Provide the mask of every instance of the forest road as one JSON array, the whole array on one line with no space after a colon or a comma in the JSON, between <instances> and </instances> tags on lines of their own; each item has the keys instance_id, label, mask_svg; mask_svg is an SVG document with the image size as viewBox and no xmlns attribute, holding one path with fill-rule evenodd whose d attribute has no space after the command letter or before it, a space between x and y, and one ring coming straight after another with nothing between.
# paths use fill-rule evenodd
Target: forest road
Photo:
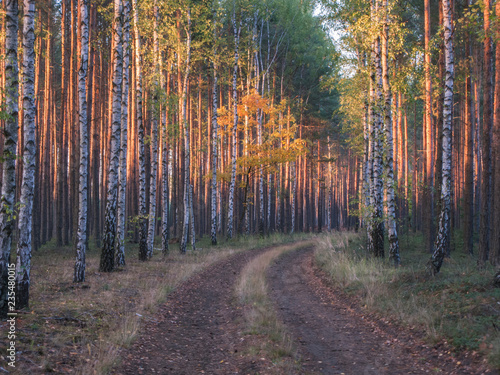
<instances>
[{"instance_id":1,"label":"forest road","mask_svg":"<svg viewBox=\"0 0 500 375\"><path fill-rule=\"evenodd\" d=\"M396 327L387 322L379 321L372 316L365 316L353 300L331 288L325 274L314 266L313 249L309 248L288 253L279 258L268 270L268 278L270 293L280 317L296 344L303 368L306 373L359 375L368 374L472 374L481 373L455 359L451 356L425 344L411 335L407 330Z\"/></svg>"},{"instance_id":2,"label":"forest road","mask_svg":"<svg viewBox=\"0 0 500 375\"><path fill-rule=\"evenodd\" d=\"M272 248L267 248L237 253L211 266L187 280L168 296L167 301L159 309L155 321L146 322L139 336L131 347L121 352L121 364L110 373L123 375L154 374L190 375L201 374L246 374L265 373L266 365L273 365L241 353L244 343L244 335L241 330L242 312L234 301L234 287L244 266L253 258Z\"/></svg>"},{"instance_id":3,"label":"forest road","mask_svg":"<svg viewBox=\"0 0 500 375\"><path fill-rule=\"evenodd\" d=\"M277 312L294 340L302 365L299 374L341 374L352 375L375 374L471 374L478 373L463 364L458 367L456 359L422 343L403 330L395 329L391 324L380 324L371 317L363 316L353 301L332 290L323 274L313 266L313 249L309 247L287 253L272 264L267 273L271 298L275 301ZM234 288L245 265L257 256L272 248L237 253L213 265L186 281L168 296L167 302L160 306L154 319L147 319L136 341L128 348L121 351L121 362L111 373L117 375L163 374L182 375L209 374L276 374L280 373L270 360L248 350L249 344L259 339L257 335L250 335L246 332L242 309L235 301Z\"/></svg>"}]
</instances>

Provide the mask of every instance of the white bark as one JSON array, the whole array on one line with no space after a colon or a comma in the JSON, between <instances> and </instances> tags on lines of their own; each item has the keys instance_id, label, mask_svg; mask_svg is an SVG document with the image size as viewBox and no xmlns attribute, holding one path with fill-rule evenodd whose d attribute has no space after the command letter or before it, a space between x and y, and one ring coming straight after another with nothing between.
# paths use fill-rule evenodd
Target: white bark
<instances>
[{"instance_id":1,"label":"white bark","mask_svg":"<svg viewBox=\"0 0 500 375\"><path fill-rule=\"evenodd\" d=\"M134 32L135 63L136 73L136 85L135 89L136 99L136 114L138 133L139 173L139 260L143 261L147 260L147 226L146 195L146 176L145 155L144 132L144 125L142 115L142 79L141 56L141 42L138 25L138 13L137 0L133 0Z\"/></svg>"},{"instance_id":2,"label":"white bark","mask_svg":"<svg viewBox=\"0 0 500 375\"><path fill-rule=\"evenodd\" d=\"M213 60L213 76L212 99L212 158L211 205L211 241L212 245L217 245L217 156L218 134L217 109L218 107L217 86L218 82L217 69L218 69L217 62L217 52L215 44L217 43L217 25L216 21L217 15L215 8L213 13L214 17L214 37Z\"/></svg>"},{"instance_id":3,"label":"white bark","mask_svg":"<svg viewBox=\"0 0 500 375\"><path fill-rule=\"evenodd\" d=\"M19 216L19 238L17 246L16 277L16 308L20 309L29 305L29 296L32 241L32 215L35 184L36 159L35 90L35 52L34 48L35 38L35 0L24 0L23 33L23 111L24 119L23 170L20 201L21 205Z\"/></svg>"},{"instance_id":4,"label":"white bark","mask_svg":"<svg viewBox=\"0 0 500 375\"><path fill-rule=\"evenodd\" d=\"M159 52L158 27L158 8L155 1L154 10L155 8L153 40L154 57L155 75L155 81L154 85L155 95L153 99L153 114L151 134L151 163L150 186L149 214L148 233L148 258L152 258L153 252L156 222L156 201L157 183L158 149L158 103L157 103L159 67Z\"/></svg>"},{"instance_id":5,"label":"white bark","mask_svg":"<svg viewBox=\"0 0 500 375\"><path fill-rule=\"evenodd\" d=\"M233 71L233 79L232 83L233 87L233 118L232 141L231 177L231 180L229 194L228 221L227 236L230 240L233 236L234 220L234 200L236 184L236 167L237 145L238 110L237 105L238 105L237 88L238 65L239 55L239 44L241 28L241 21L237 27L235 12L236 10L236 5L234 7L232 18L232 23L234 35L235 49Z\"/></svg>"},{"instance_id":6,"label":"white bark","mask_svg":"<svg viewBox=\"0 0 500 375\"><path fill-rule=\"evenodd\" d=\"M17 48L18 20L18 0L7 0L5 7L5 26L6 30L5 39L5 111L7 115L3 131L3 138L4 144L2 157L3 161L3 174L0 204L0 317L5 317L8 311L7 299L8 295L8 266L10 262L12 239L15 222L14 218L16 183L16 159L18 135L18 89L19 85L18 78L18 55Z\"/></svg>"},{"instance_id":7,"label":"white bark","mask_svg":"<svg viewBox=\"0 0 500 375\"><path fill-rule=\"evenodd\" d=\"M116 266L125 266L125 243L126 221L126 194L127 172L128 118L129 75L130 53L129 47L130 33L130 0L123 0L123 67L122 89L121 108L121 128L120 149L119 172L118 200L117 213L117 230L116 253Z\"/></svg>"},{"instance_id":8,"label":"white bark","mask_svg":"<svg viewBox=\"0 0 500 375\"><path fill-rule=\"evenodd\" d=\"M443 113L443 140L442 144L443 148L442 169L441 200L441 211L439 219L439 227L434 250L431 260L431 270L434 275L439 272L443 262L450 233L451 186L452 138L452 114L453 96L454 74L453 30L452 21L452 10L450 0L443 0L443 15L445 58L445 83Z\"/></svg>"},{"instance_id":9,"label":"white bark","mask_svg":"<svg viewBox=\"0 0 500 375\"><path fill-rule=\"evenodd\" d=\"M162 187L162 251L163 255L167 255L169 250L169 223L168 219L169 211L169 151L167 142L168 138L167 120L168 116L168 108L165 104L162 113ZM164 87L164 81L161 86Z\"/></svg>"},{"instance_id":10,"label":"white bark","mask_svg":"<svg viewBox=\"0 0 500 375\"><path fill-rule=\"evenodd\" d=\"M191 20L190 9L188 9L188 26L186 48L187 52L186 67L184 78L182 96L182 112L184 133L185 155L185 163L184 200L184 214L183 231L180 246L180 252L185 253L187 247L190 215L191 211L189 204L190 168L190 152L189 131L189 127L187 115L187 86L189 81L190 65L191 43Z\"/></svg>"},{"instance_id":11,"label":"white bark","mask_svg":"<svg viewBox=\"0 0 500 375\"><path fill-rule=\"evenodd\" d=\"M88 68L89 42L89 7L88 0L80 0L80 36L81 44L80 65L78 73L79 122L80 130L80 154L79 177L79 202L78 225L76 236L76 258L74 270L74 282L81 282L85 281L85 273L86 263L85 259L88 240L87 222L88 200L88 174L89 152L89 140L87 114L87 104L86 87Z\"/></svg>"},{"instance_id":12,"label":"white bark","mask_svg":"<svg viewBox=\"0 0 500 375\"><path fill-rule=\"evenodd\" d=\"M122 29L121 25L122 5L121 0L114 0L114 22L113 29L114 49L112 90L112 113L111 136L110 158L108 170L107 196L106 201L105 222L103 247L101 255L100 267L100 271L105 272L110 272L114 270L115 266L115 249L117 214L118 182L118 172L120 153L120 140L122 88L123 67Z\"/></svg>"},{"instance_id":13,"label":"white bark","mask_svg":"<svg viewBox=\"0 0 500 375\"><path fill-rule=\"evenodd\" d=\"M389 27L388 2L385 0L383 4L385 15L382 36L382 67L383 87L385 99L385 119L384 123L385 141L385 153L384 151L385 161L387 208L387 228L389 243L389 257L394 266L399 266L400 262L399 243L396 224L395 202L394 179L393 140L392 111L391 113L392 95L389 80L388 53L389 43Z\"/></svg>"}]
</instances>

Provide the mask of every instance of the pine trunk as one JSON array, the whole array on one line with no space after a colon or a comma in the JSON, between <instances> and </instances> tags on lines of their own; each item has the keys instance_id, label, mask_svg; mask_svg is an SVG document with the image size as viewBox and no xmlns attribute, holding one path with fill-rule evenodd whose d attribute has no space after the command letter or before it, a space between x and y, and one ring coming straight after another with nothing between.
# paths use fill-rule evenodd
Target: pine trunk
<instances>
[{"instance_id":1,"label":"pine trunk","mask_svg":"<svg viewBox=\"0 0 500 375\"><path fill-rule=\"evenodd\" d=\"M217 188L217 158L218 136L218 127L217 116L218 100L217 87L218 79L217 72L217 59L216 48L214 45L213 55L213 71L212 94L212 159L211 200L211 241L212 245L217 245ZM217 38L216 25L216 13L214 10L214 42L216 43Z\"/></svg>"}]
</instances>

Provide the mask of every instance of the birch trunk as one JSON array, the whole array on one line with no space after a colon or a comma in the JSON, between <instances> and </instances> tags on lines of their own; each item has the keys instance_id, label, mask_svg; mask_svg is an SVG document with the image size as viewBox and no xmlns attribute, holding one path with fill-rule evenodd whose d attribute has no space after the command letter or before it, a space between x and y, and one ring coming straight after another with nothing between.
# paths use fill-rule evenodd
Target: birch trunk
<instances>
[{"instance_id":1,"label":"birch trunk","mask_svg":"<svg viewBox=\"0 0 500 375\"><path fill-rule=\"evenodd\" d=\"M380 43L380 39L378 36L372 44L372 67L371 78L372 84L371 123L371 150L370 203L372 212L371 217L370 230L368 236L369 240L369 249L377 257L384 257L384 234L383 211L382 201L383 197L382 158L382 144L381 140L382 122L380 110L383 106L382 89L382 77ZM377 11L372 4L372 11Z\"/></svg>"},{"instance_id":2,"label":"birch trunk","mask_svg":"<svg viewBox=\"0 0 500 375\"><path fill-rule=\"evenodd\" d=\"M23 168L20 200L21 204L19 215L19 238L17 246L16 275L16 310L28 306L29 302L30 272L30 264L32 248L32 216L35 185L36 159L35 91L35 52L34 48L35 36L34 26L35 22L35 0L24 0L23 33L23 114L24 136L23 149Z\"/></svg>"},{"instance_id":3,"label":"birch trunk","mask_svg":"<svg viewBox=\"0 0 500 375\"><path fill-rule=\"evenodd\" d=\"M139 181L139 252L138 256L141 261L147 261L147 226L148 224L146 206L146 174L145 157L144 126L142 114L142 79L141 56L141 42L138 25L138 13L137 0L133 0L134 33L134 37L136 80L135 92L136 96L136 115L138 134Z\"/></svg>"},{"instance_id":4,"label":"birch trunk","mask_svg":"<svg viewBox=\"0 0 500 375\"><path fill-rule=\"evenodd\" d=\"M211 203L211 241L212 245L217 245L217 155L218 133L217 111L218 105L217 85L218 81L217 70L217 53L216 48L214 45L213 54L213 75L212 98L212 158ZM214 44L217 40L216 21L217 15L214 9Z\"/></svg>"},{"instance_id":5,"label":"birch trunk","mask_svg":"<svg viewBox=\"0 0 500 375\"><path fill-rule=\"evenodd\" d=\"M123 50L123 71L122 86L121 109L121 127L119 171L118 199L117 216L117 230L116 253L116 266L125 266L125 244L126 222L126 195L127 173L127 156L128 134L128 107L129 85L129 75L130 53L129 49L130 29L130 0L123 0L123 38L122 42Z\"/></svg>"},{"instance_id":6,"label":"birch trunk","mask_svg":"<svg viewBox=\"0 0 500 375\"><path fill-rule=\"evenodd\" d=\"M117 214L118 180L118 172L120 153L120 140L122 88L123 68L122 27L121 28L122 5L122 0L114 0L114 23L113 28L114 48L112 89L112 114L111 137L109 157L106 206L104 236L103 245L100 262L100 272L110 272L114 270L115 266L115 249Z\"/></svg>"},{"instance_id":7,"label":"birch trunk","mask_svg":"<svg viewBox=\"0 0 500 375\"><path fill-rule=\"evenodd\" d=\"M89 42L89 5L87 0L80 0L80 34L81 42L80 65L78 73L79 120L80 132L80 154L79 177L79 204L78 227L76 235L76 260L74 270L74 282L81 282L85 281L85 272L86 264L85 259L88 240L87 222L88 208L88 176L89 154L89 139L88 128L86 87L88 68Z\"/></svg>"},{"instance_id":8,"label":"birch trunk","mask_svg":"<svg viewBox=\"0 0 500 375\"><path fill-rule=\"evenodd\" d=\"M168 125L167 123L169 114L168 111L168 105L164 105L162 116L162 129L163 133L162 142L162 209L163 207L162 215L162 252L164 256L168 254L169 250L169 220L168 222L169 209L169 150L167 142L168 138ZM170 67L167 73L166 92L167 101L170 95Z\"/></svg>"},{"instance_id":9,"label":"birch trunk","mask_svg":"<svg viewBox=\"0 0 500 375\"><path fill-rule=\"evenodd\" d=\"M238 106L237 87L238 66L239 54L239 44L241 28L241 22L237 28L235 10L234 8L232 18L232 23L234 35L235 49L234 58L232 87L233 89L233 118L232 141L231 177L231 180L229 194L228 221L227 236L230 240L233 236L234 220L234 202L236 183L236 167L237 145L238 117L238 111L237 104Z\"/></svg>"},{"instance_id":10,"label":"birch trunk","mask_svg":"<svg viewBox=\"0 0 500 375\"><path fill-rule=\"evenodd\" d=\"M183 231L180 246L180 252L185 253L187 248L190 214L189 198L190 174L190 151L189 130L187 114L187 87L189 80L191 45L191 26L190 9L188 9L188 21L186 49L187 50L186 67L183 85L182 98L182 112L184 132L185 158L184 163L185 172L184 191L184 214Z\"/></svg>"},{"instance_id":11,"label":"birch trunk","mask_svg":"<svg viewBox=\"0 0 500 375\"><path fill-rule=\"evenodd\" d=\"M158 151L158 87L159 65L158 17L158 8L155 1L154 8L155 9L153 38L154 60L155 74L153 91L155 90L153 101L153 114L151 134L151 163L150 186L148 233L148 240L147 244L148 250L148 258L152 258L153 252L156 222L156 203L157 181Z\"/></svg>"},{"instance_id":12,"label":"birch trunk","mask_svg":"<svg viewBox=\"0 0 500 375\"><path fill-rule=\"evenodd\" d=\"M439 229L435 244L435 248L430 263L432 273L435 274L439 272L445 256L450 234L451 183L452 133L452 112L453 96L454 74L454 63L452 17L452 8L450 4L450 0L443 0L444 48L445 46L445 84L443 114L443 153L442 174L441 197L441 211L439 219Z\"/></svg>"},{"instance_id":13,"label":"birch trunk","mask_svg":"<svg viewBox=\"0 0 500 375\"><path fill-rule=\"evenodd\" d=\"M389 43L389 17L388 2L385 0L383 5L385 14L382 36L382 67L383 87L385 98L385 119L384 123L385 137L385 163L386 183L387 205L387 228L389 243L389 257L394 266L399 266L400 262L399 243L396 224L395 200L394 181L393 139L393 129L392 122L391 101L392 95L389 80L388 53Z\"/></svg>"},{"instance_id":14,"label":"birch trunk","mask_svg":"<svg viewBox=\"0 0 500 375\"><path fill-rule=\"evenodd\" d=\"M2 185L0 205L0 317L6 317L8 310L8 267L10 263L11 248L15 222L14 217L16 185L16 167L18 132L18 89L19 85L18 78L18 48L17 44L18 24L18 0L8 0L5 5L6 16L5 22L5 110L7 115L3 131L3 149L2 156L3 160Z\"/></svg>"}]
</instances>

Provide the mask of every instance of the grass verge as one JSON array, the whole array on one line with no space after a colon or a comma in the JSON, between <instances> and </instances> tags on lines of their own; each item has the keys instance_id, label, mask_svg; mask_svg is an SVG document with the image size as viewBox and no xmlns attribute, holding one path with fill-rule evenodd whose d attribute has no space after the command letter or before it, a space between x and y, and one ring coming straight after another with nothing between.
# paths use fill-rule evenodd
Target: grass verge
<instances>
[{"instance_id":1,"label":"grass verge","mask_svg":"<svg viewBox=\"0 0 500 375\"><path fill-rule=\"evenodd\" d=\"M431 277L425 267L430 255L420 249L420 237L400 238L403 266L398 268L391 267L387 261L367 257L364 248L364 235L346 232L339 232L320 238L315 257L316 263L330 275L336 285L348 294L356 296L364 307L384 317L424 331L428 340L433 343L444 340L457 350L466 350L484 357L492 368L500 370L500 289L493 286L492 282L494 271L492 267L482 270L478 270L474 259L458 250L452 253L452 257L446 259L441 271L437 276Z\"/></svg>"},{"instance_id":2,"label":"grass verge","mask_svg":"<svg viewBox=\"0 0 500 375\"><path fill-rule=\"evenodd\" d=\"M119 360L120 349L129 346L139 332L142 322L155 319L156 308L176 286L200 270L236 252L297 240L300 236L273 235L268 237L241 237L214 247L209 245L210 239L204 238L198 244L198 250L181 256L174 244L169 255L164 258L158 250L149 262L139 262L137 258L138 246L129 242L126 252L126 267L111 273L98 273L100 249L90 248L87 254L86 282L82 284L72 283L74 259L73 249L69 247L58 247L53 243L47 244L34 254L32 259L30 309L18 315L16 344L17 360L14 371L6 365L6 357L0 357L0 373L10 369L12 374L43 374L47 373L106 374ZM0 347L7 347L7 336L2 334L0 338ZM0 321L1 332L6 332L7 324Z\"/></svg>"},{"instance_id":3,"label":"grass verge","mask_svg":"<svg viewBox=\"0 0 500 375\"><path fill-rule=\"evenodd\" d=\"M300 368L296 360L295 350L291 339L285 328L276 315L274 306L268 295L268 288L266 280L266 272L272 262L285 253L291 251L313 245L313 241L304 241L291 245L279 246L255 258L244 267L236 287L236 296L239 304L243 307L245 322L246 334L255 335L260 338L247 349L253 353L270 359L274 366L269 370L269 374L300 374Z\"/></svg>"}]
</instances>

